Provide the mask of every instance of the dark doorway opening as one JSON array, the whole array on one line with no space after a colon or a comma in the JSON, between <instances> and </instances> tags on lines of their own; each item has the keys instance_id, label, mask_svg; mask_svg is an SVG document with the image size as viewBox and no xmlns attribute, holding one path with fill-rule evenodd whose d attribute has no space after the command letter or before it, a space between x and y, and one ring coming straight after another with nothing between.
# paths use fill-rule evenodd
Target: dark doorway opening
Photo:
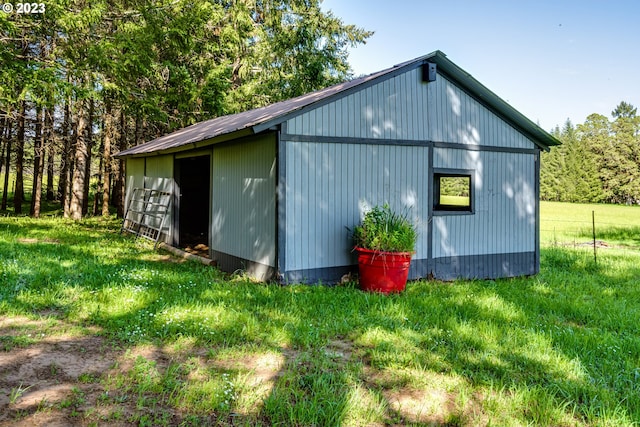
<instances>
[{"instance_id":1,"label":"dark doorway opening","mask_svg":"<svg viewBox=\"0 0 640 427\"><path fill-rule=\"evenodd\" d=\"M209 225L211 188L210 155L176 159L176 175L179 193L176 216L178 220L178 246L192 253L209 257Z\"/></svg>"}]
</instances>

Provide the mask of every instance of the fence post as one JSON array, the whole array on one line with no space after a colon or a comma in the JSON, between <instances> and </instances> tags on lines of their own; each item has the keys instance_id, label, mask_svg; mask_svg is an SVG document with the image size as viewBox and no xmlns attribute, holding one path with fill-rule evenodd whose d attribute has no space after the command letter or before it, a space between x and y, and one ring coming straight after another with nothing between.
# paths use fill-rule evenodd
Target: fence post
<instances>
[{"instance_id":1,"label":"fence post","mask_svg":"<svg viewBox=\"0 0 640 427\"><path fill-rule=\"evenodd\" d=\"M594 262L597 266L597 260L596 241L595 221L595 212L596 211L592 210L592 226L593 242L594 258Z\"/></svg>"}]
</instances>

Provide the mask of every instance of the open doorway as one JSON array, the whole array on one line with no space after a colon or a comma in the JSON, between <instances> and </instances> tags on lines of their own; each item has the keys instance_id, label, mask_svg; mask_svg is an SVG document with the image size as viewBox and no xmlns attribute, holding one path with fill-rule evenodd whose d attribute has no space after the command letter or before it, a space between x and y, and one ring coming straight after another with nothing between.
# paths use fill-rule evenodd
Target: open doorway
<instances>
[{"instance_id":1,"label":"open doorway","mask_svg":"<svg viewBox=\"0 0 640 427\"><path fill-rule=\"evenodd\" d=\"M202 256L209 257L209 228L211 188L210 155L202 155L186 158L176 159L176 179L179 191L176 205L177 209L176 213L178 246L189 252Z\"/></svg>"}]
</instances>

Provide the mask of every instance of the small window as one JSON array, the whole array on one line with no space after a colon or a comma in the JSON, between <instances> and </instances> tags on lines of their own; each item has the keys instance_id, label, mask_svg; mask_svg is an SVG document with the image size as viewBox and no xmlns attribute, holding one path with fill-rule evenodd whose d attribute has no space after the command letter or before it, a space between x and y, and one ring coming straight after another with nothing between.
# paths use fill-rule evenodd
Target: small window
<instances>
[{"instance_id":1,"label":"small window","mask_svg":"<svg viewBox=\"0 0 640 427\"><path fill-rule=\"evenodd\" d=\"M433 180L434 186L434 211L456 212L465 213L473 212L473 188L472 171L435 171Z\"/></svg>"}]
</instances>

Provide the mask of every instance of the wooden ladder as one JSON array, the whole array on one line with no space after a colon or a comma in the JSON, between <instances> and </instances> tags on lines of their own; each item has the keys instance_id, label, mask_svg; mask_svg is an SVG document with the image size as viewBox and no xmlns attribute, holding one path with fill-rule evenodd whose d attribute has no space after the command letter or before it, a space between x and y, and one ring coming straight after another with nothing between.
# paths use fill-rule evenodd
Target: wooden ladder
<instances>
[{"instance_id":1,"label":"wooden ladder","mask_svg":"<svg viewBox=\"0 0 640 427\"><path fill-rule=\"evenodd\" d=\"M121 232L126 231L134 234L138 237L142 237L154 242L154 249L156 248L169 213L169 209L172 197L170 192L163 191L146 188L133 188L122 226Z\"/></svg>"}]
</instances>

